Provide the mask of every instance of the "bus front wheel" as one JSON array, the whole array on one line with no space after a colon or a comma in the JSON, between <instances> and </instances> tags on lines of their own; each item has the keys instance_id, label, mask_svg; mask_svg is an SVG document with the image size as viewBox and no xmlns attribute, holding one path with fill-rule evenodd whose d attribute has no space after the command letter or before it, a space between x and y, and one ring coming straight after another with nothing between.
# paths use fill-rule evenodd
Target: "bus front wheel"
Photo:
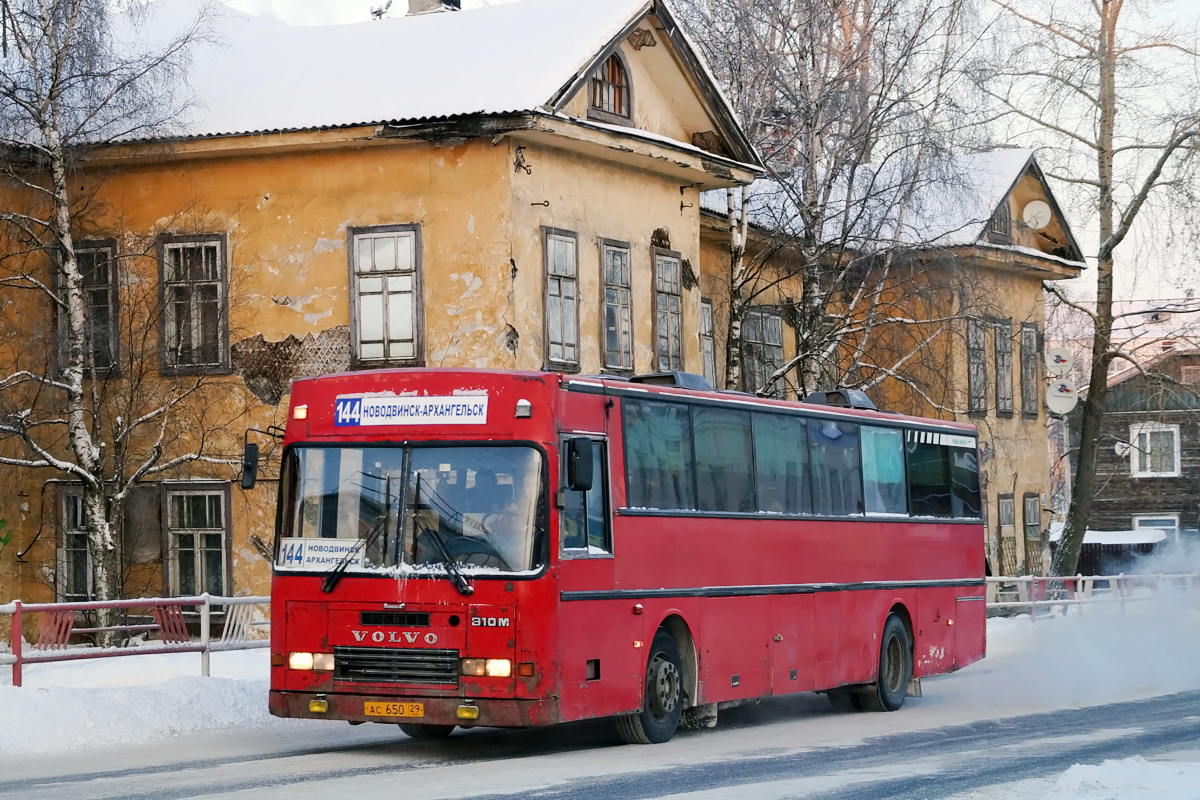
<instances>
[{"instance_id":1,"label":"bus front wheel","mask_svg":"<svg viewBox=\"0 0 1200 800\"><path fill-rule=\"evenodd\" d=\"M456 725L433 725L409 723L397 723L402 732L414 740L419 741L433 741L447 738L455 729Z\"/></svg>"},{"instance_id":2,"label":"bus front wheel","mask_svg":"<svg viewBox=\"0 0 1200 800\"><path fill-rule=\"evenodd\" d=\"M660 629L655 634L650 650L646 674L643 710L639 713L617 717L616 726L622 739L628 744L653 744L665 742L672 738L679 724L683 703L683 691L681 659L673 639L667 631Z\"/></svg>"},{"instance_id":3,"label":"bus front wheel","mask_svg":"<svg viewBox=\"0 0 1200 800\"><path fill-rule=\"evenodd\" d=\"M872 711L896 711L902 706L913 671L913 663L911 638L903 621L898 615L893 613L888 616L884 626L880 649L878 676L874 684L865 688L860 697L864 709Z\"/></svg>"}]
</instances>

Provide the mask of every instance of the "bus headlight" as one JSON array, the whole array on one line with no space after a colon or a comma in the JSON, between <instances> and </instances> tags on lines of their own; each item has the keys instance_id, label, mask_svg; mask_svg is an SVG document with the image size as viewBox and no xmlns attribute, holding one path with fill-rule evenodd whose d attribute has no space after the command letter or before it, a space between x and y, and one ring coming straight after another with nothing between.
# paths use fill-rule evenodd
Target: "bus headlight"
<instances>
[{"instance_id":1,"label":"bus headlight","mask_svg":"<svg viewBox=\"0 0 1200 800\"><path fill-rule=\"evenodd\" d=\"M511 661L507 659L481 659L467 658L462 660L460 671L462 675L478 677L486 676L491 677L511 677Z\"/></svg>"},{"instance_id":2,"label":"bus headlight","mask_svg":"<svg viewBox=\"0 0 1200 800\"><path fill-rule=\"evenodd\" d=\"M312 653L302 652L293 652L289 654L288 665L291 670L312 670L314 661Z\"/></svg>"},{"instance_id":3,"label":"bus headlight","mask_svg":"<svg viewBox=\"0 0 1200 800\"><path fill-rule=\"evenodd\" d=\"M485 665L485 672L487 676L494 677L511 677L511 661L508 659L487 659Z\"/></svg>"},{"instance_id":4,"label":"bus headlight","mask_svg":"<svg viewBox=\"0 0 1200 800\"><path fill-rule=\"evenodd\" d=\"M293 670L324 671L332 671L334 667L334 656L330 653L293 652L289 654L288 663L289 668Z\"/></svg>"}]
</instances>

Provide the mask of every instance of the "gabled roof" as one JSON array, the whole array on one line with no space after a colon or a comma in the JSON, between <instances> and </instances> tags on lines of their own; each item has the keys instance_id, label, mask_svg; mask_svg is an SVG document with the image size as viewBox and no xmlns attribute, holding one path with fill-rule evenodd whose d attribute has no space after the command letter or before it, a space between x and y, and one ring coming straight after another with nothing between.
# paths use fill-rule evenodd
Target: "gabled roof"
<instances>
[{"instance_id":1,"label":"gabled roof","mask_svg":"<svg viewBox=\"0 0 1200 800\"><path fill-rule=\"evenodd\" d=\"M953 247L975 245L1021 250L1012 246L992 245L983 240L990 220L1026 172L1031 169L1044 186L1045 182L1031 150L1009 148L955 156L924 166L920 176L914 177L911 163L860 164L852 177L839 178L828 204L824 235L828 241L843 241L842 224L849 223L848 247ZM797 233L800 222L791 192L777 181L763 178L750 186L751 221L762 228ZM727 210L724 190L713 190L701 195L702 210L723 215ZM1080 250L1047 186L1046 195L1076 256ZM1078 261L1059 258L1043 252L1029 250L1029 255L1058 261L1076 268L1083 267L1081 254Z\"/></svg>"},{"instance_id":2,"label":"gabled roof","mask_svg":"<svg viewBox=\"0 0 1200 800\"><path fill-rule=\"evenodd\" d=\"M187 138L383 124L402 124L478 115L555 113L570 88L581 86L593 70L656 7L670 20L662 0L526 0L519 2L458 12L433 13L331 26L295 26L222 8L213 27L218 46L201 47L194 55L188 79L196 102L176 133ZM758 162L719 90L684 36L667 33L709 104L721 132L732 141L735 159ZM161 0L154 26L166 36L183 28L195 16L198 0Z\"/></svg>"}]
</instances>

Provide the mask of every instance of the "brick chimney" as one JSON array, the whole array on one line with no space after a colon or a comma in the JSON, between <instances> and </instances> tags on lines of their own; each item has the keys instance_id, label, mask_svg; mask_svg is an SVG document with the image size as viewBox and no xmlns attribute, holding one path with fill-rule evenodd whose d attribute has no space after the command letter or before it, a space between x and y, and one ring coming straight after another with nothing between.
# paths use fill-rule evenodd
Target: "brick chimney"
<instances>
[{"instance_id":1,"label":"brick chimney","mask_svg":"<svg viewBox=\"0 0 1200 800\"><path fill-rule=\"evenodd\" d=\"M451 10L461 10L461 0L408 0L408 16Z\"/></svg>"}]
</instances>

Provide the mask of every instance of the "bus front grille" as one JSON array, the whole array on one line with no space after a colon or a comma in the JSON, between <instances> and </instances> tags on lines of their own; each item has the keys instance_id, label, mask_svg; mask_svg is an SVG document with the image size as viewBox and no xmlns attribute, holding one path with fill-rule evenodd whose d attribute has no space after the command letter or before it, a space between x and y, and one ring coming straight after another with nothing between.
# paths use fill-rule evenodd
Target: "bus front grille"
<instances>
[{"instance_id":1,"label":"bus front grille","mask_svg":"<svg viewBox=\"0 0 1200 800\"><path fill-rule=\"evenodd\" d=\"M430 649L410 649L334 647L335 680L368 683L399 683L410 684L457 685L459 673L459 654L457 650Z\"/></svg>"}]
</instances>

